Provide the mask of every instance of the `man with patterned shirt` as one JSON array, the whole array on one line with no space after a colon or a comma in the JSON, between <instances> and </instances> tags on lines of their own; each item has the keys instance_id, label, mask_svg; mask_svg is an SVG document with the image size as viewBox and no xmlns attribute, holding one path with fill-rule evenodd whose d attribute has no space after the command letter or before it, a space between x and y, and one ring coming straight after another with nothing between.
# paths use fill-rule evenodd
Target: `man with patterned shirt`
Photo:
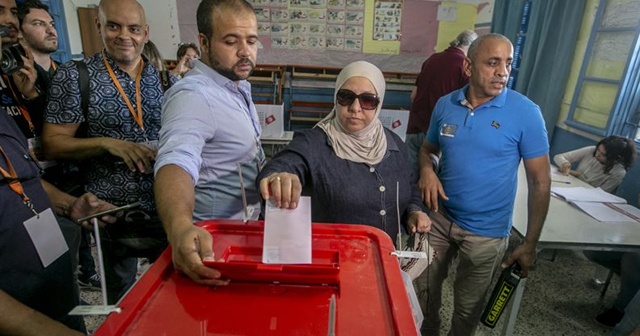
<instances>
[{"instance_id":1,"label":"man with patterned shirt","mask_svg":"<svg viewBox=\"0 0 640 336\"><path fill-rule=\"evenodd\" d=\"M155 214L155 205L153 197L153 164L156 154L155 147L158 137L163 91L157 69L142 58L141 53L150 33L142 6L136 0L101 0L99 6L97 26L105 47L103 51L85 60L88 72L90 92L81 92L78 77L78 66L72 62L61 65L53 79L43 132L43 140L48 158L84 160L85 188L112 204L123 205L140 201L142 210L150 214ZM102 238L109 304L115 303L136 280L137 259L123 256L124 247L116 242ZM87 137L77 137L76 133L82 123L87 123ZM89 94L88 111L83 111L81 100L83 94Z\"/></svg>"}]
</instances>

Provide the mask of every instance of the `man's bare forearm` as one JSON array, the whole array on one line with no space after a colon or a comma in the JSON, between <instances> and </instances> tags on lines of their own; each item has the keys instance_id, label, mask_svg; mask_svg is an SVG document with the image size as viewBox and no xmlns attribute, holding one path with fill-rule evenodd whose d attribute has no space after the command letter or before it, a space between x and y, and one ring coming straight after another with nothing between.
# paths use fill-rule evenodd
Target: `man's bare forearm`
<instances>
[{"instance_id":1,"label":"man's bare forearm","mask_svg":"<svg viewBox=\"0 0 640 336\"><path fill-rule=\"evenodd\" d=\"M101 155L107 153L104 146L105 142L114 139L106 138L76 138L59 136L55 136L46 140L45 145L46 157L52 159L64 159L81 160Z\"/></svg>"},{"instance_id":2,"label":"man's bare forearm","mask_svg":"<svg viewBox=\"0 0 640 336\"><path fill-rule=\"evenodd\" d=\"M154 187L157 210L170 241L176 232L180 231L185 228L192 225L192 219L195 201L195 197L192 177L183 169L176 165L170 164L160 168L155 177Z\"/></svg>"},{"instance_id":3,"label":"man's bare forearm","mask_svg":"<svg viewBox=\"0 0 640 336\"><path fill-rule=\"evenodd\" d=\"M0 290L0 334L5 335L82 335L81 333L72 330L60 323L53 320L16 300L4 291Z\"/></svg>"},{"instance_id":4,"label":"man's bare forearm","mask_svg":"<svg viewBox=\"0 0 640 336\"><path fill-rule=\"evenodd\" d=\"M422 174L423 169L429 171L433 171L434 169L431 154L435 155L439 155L439 149L438 147L427 142L425 142L420 146L419 157L419 164L420 174Z\"/></svg>"},{"instance_id":5,"label":"man's bare forearm","mask_svg":"<svg viewBox=\"0 0 640 336\"><path fill-rule=\"evenodd\" d=\"M42 185L50 200L54 208L54 212L61 216L68 216L71 207L77 198L63 192L45 180L41 180Z\"/></svg>"},{"instance_id":6,"label":"man's bare forearm","mask_svg":"<svg viewBox=\"0 0 640 336\"><path fill-rule=\"evenodd\" d=\"M525 237L525 241L537 245L549 207L550 195L549 184L540 183L539 185L529 186L528 199L528 218L527 231Z\"/></svg>"},{"instance_id":7,"label":"man's bare forearm","mask_svg":"<svg viewBox=\"0 0 640 336\"><path fill-rule=\"evenodd\" d=\"M81 160L106 153L106 149L107 142L117 140L109 138L98 137L94 138L76 138L75 133L81 124L57 124L45 123L43 127L42 137L43 145L47 159L64 159Z\"/></svg>"},{"instance_id":8,"label":"man's bare forearm","mask_svg":"<svg viewBox=\"0 0 640 336\"><path fill-rule=\"evenodd\" d=\"M549 158L545 155L533 159L525 160L525 168L527 176L528 192L528 202L527 200L528 215L527 232L525 236L525 242L536 245L539 239L548 210L550 198L550 187L551 183Z\"/></svg>"}]
</instances>

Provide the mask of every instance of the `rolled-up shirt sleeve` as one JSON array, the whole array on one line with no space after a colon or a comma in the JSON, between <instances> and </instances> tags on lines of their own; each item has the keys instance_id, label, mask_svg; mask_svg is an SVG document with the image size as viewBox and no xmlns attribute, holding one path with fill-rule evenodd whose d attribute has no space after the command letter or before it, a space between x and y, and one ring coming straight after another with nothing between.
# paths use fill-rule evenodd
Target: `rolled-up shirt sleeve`
<instances>
[{"instance_id":1,"label":"rolled-up shirt sleeve","mask_svg":"<svg viewBox=\"0 0 640 336\"><path fill-rule=\"evenodd\" d=\"M192 178L194 186L198 180L200 168L203 160L201 154L205 143L213 137L218 126L214 113L210 113L215 109L207 101L203 93L196 90L183 90L178 93L167 95L163 106L159 139L159 147L154 168L156 175L160 168L166 165L174 164L185 170Z\"/></svg>"},{"instance_id":2,"label":"rolled-up shirt sleeve","mask_svg":"<svg viewBox=\"0 0 640 336\"><path fill-rule=\"evenodd\" d=\"M553 159L555 164L559 167L566 163L572 164L581 162L583 160L592 156L596 146L588 146L567 152L555 155Z\"/></svg>"}]
</instances>

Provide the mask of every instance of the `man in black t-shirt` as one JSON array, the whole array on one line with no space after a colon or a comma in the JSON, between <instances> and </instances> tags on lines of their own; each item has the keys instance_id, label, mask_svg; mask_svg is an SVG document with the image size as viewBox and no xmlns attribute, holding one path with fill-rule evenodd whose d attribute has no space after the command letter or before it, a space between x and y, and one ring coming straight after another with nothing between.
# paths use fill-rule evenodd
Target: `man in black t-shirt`
<instances>
[{"instance_id":1,"label":"man in black t-shirt","mask_svg":"<svg viewBox=\"0 0 640 336\"><path fill-rule=\"evenodd\" d=\"M86 333L83 319L78 316L69 316L68 312L79 303L78 288L75 283L71 263L72 256L59 228L55 215L67 217L72 220L114 207L88 193L78 198L66 194L39 178L40 170L35 160L30 157L26 139L7 114L4 107L0 107L0 200L0 267L0 334L16 335L31 334L35 335L72 334L72 329ZM1 6L9 0L0 0ZM115 218L102 218L113 222Z\"/></svg>"}]
</instances>

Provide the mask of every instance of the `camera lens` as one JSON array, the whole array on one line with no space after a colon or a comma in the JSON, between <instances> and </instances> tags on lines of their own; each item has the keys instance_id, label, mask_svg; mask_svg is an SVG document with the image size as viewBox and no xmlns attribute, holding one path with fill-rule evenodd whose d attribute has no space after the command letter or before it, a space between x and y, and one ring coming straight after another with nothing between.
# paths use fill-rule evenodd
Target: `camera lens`
<instances>
[{"instance_id":1,"label":"camera lens","mask_svg":"<svg viewBox=\"0 0 640 336\"><path fill-rule=\"evenodd\" d=\"M24 65L22 57L24 54L26 57L26 52L19 43L15 43L11 45L2 48L2 58L0 61L0 70L5 74L9 75L21 69Z\"/></svg>"},{"instance_id":2,"label":"camera lens","mask_svg":"<svg viewBox=\"0 0 640 336\"><path fill-rule=\"evenodd\" d=\"M13 58L10 51L3 49L2 52L2 58L0 61L0 69L2 69L2 71L6 73L5 69L9 69L12 68L12 65L14 62Z\"/></svg>"}]
</instances>

